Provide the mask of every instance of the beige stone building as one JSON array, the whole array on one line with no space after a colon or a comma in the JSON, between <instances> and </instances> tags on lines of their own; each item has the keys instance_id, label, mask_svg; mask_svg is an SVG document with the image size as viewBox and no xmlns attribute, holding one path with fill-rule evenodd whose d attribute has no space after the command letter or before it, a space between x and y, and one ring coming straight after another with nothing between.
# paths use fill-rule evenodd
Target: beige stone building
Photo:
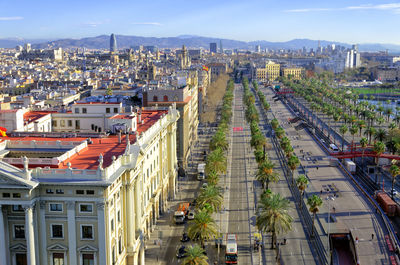
<instances>
[{"instance_id":1,"label":"beige stone building","mask_svg":"<svg viewBox=\"0 0 400 265\"><path fill-rule=\"evenodd\" d=\"M264 82L271 81L275 81L280 75L280 64L270 61L265 65L265 68L255 68L255 78L259 81Z\"/></svg>"},{"instance_id":2,"label":"beige stone building","mask_svg":"<svg viewBox=\"0 0 400 265\"><path fill-rule=\"evenodd\" d=\"M0 138L0 264L23 265L104 265L125 264L144 265L144 250L146 242L160 214L165 211L169 198L174 198L177 170L176 147L176 134L179 112L172 106L167 110L143 110L137 118L137 128L129 134L105 136L93 134L91 138L83 137L78 133L71 137L54 138L42 133L40 137L29 136ZM131 119L128 114L120 114L122 118Z\"/></svg>"},{"instance_id":3,"label":"beige stone building","mask_svg":"<svg viewBox=\"0 0 400 265\"><path fill-rule=\"evenodd\" d=\"M197 83L191 83L189 80L188 84L182 87L168 87L152 90L145 90L143 94L143 102L144 106L168 106L175 104L180 114L180 118L177 124L177 136L178 162L185 168L190 155L192 143L197 140L197 131L199 122L198 115L198 90ZM197 82L197 78L192 78L193 82Z\"/></svg>"},{"instance_id":4,"label":"beige stone building","mask_svg":"<svg viewBox=\"0 0 400 265\"><path fill-rule=\"evenodd\" d=\"M300 67L286 67L282 68L282 76L293 79L298 80L303 78L305 73L305 72L304 68Z\"/></svg>"}]
</instances>

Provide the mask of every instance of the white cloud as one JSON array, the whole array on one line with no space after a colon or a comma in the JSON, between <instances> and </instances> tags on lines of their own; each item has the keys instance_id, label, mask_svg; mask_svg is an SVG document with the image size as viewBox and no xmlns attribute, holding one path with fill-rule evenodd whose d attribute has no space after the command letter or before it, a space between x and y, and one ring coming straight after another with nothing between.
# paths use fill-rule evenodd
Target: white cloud
<instances>
[{"instance_id":1,"label":"white cloud","mask_svg":"<svg viewBox=\"0 0 400 265\"><path fill-rule=\"evenodd\" d=\"M297 9L285 10L285 12L301 13L310 12L326 11L330 11L334 9L324 8L310 8L308 9Z\"/></svg>"},{"instance_id":2,"label":"white cloud","mask_svg":"<svg viewBox=\"0 0 400 265\"><path fill-rule=\"evenodd\" d=\"M137 25L142 25L157 26L162 26L164 25L158 22L135 22L130 24Z\"/></svg>"},{"instance_id":3,"label":"white cloud","mask_svg":"<svg viewBox=\"0 0 400 265\"><path fill-rule=\"evenodd\" d=\"M312 12L331 11L336 11L357 10L374 10L387 11L391 11L397 14L400 14L400 3L390 3L388 4L379 4L377 5L369 4L354 6L349 6L341 8L315 8L297 9L293 9L285 10L285 12L300 13Z\"/></svg>"},{"instance_id":4,"label":"white cloud","mask_svg":"<svg viewBox=\"0 0 400 265\"><path fill-rule=\"evenodd\" d=\"M24 18L20 16L17 16L13 17L0 17L0 21L7 21L20 20L24 19Z\"/></svg>"}]
</instances>

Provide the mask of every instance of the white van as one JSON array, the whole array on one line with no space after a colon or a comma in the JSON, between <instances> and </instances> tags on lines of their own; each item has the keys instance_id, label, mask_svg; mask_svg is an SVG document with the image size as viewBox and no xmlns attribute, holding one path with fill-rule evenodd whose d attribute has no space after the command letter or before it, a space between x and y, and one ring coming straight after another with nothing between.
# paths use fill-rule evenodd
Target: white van
<instances>
[{"instance_id":1,"label":"white van","mask_svg":"<svg viewBox=\"0 0 400 265\"><path fill-rule=\"evenodd\" d=\"M205 168L206 164L204 163L200 163L202 164L198 164L198 169L197 180L201 180L205 179Z\"/></svg>"},{"instance_id":2,"label":"white van","mask_svg":"<svg viewBox=\"0 0 400 265\"><path fill-rule=\"evenodd\" d=\"M339 151L338 147L334 144L330 144L329 146L331 150L336 152Z\"/></svg>"}]
</instances>

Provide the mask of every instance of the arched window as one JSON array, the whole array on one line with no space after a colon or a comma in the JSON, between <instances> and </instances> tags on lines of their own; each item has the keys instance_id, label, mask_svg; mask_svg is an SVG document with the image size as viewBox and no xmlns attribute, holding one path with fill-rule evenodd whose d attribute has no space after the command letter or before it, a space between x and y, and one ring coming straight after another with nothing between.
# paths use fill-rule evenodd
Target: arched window
<instances>
[{"instance_id":1,"label":"arched window","mask_svg":"<svg viewBox=\"0 0 400 265\"><path fill-rule=\"evenodd\" d=\"M163 99L164 101L168 101L168 96L165 95Z\"/></svg>"},{"instance_id":2,"label":"arched window","mask_svg":"<svg viewBox=\"0 0 400 265\"><path fill-rule=\"evenodd\" d=\"M157 102L158 101L158 97L156 96L154 96L153 99L154 102Z\"/></svg>"}]
</instances>

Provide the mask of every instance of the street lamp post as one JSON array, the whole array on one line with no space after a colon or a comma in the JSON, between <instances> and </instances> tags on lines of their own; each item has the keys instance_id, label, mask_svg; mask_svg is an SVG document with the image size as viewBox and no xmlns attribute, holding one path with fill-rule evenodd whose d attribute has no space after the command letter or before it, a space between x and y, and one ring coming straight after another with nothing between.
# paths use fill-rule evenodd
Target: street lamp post
<instances>
[{"instance_id":1,"label":"street lamp post","mask_svg":"<svg viewBox=\"0 0 400 265\"><path fill-rule=\"evenodd\" d=\"M331 223L330 216L330 201L336 199L331 195L329 195L326 199L328 202L328 231L326 247L327 248L328 258L330 255L329 245L330 229L330 221Z\"/></svg>"}]
</instances>

